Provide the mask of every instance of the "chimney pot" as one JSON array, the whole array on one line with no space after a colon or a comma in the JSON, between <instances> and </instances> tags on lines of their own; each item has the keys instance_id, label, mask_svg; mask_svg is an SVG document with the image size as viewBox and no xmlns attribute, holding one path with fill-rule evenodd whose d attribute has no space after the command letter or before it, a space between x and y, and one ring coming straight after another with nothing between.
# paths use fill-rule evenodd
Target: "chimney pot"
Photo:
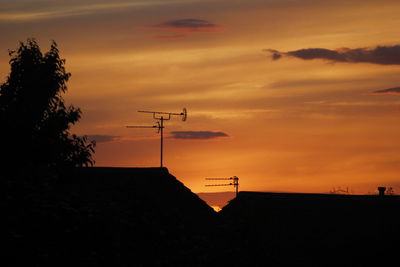
<instances>
[{"instance_id":1,"label":"chimney pot","mask_svg":"<svg viewBox=\"0 0 400 267\"><path fill-rule=\"evenodd\" d=\"M379 195L380 196L384 196L385 195L386 187L378 187Z\"/></svg>"}]
</instances>

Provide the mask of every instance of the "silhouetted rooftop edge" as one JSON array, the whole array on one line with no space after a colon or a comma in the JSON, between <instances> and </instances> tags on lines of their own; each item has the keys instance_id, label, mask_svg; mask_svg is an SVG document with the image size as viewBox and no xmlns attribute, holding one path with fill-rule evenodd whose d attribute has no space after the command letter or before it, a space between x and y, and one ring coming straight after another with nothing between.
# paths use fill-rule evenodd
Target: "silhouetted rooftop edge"
<instances>
[{"instance_id":1,"label":"silhouetted rooftop edge","mask_svg":"<svg viewBox=\"0 0 400 267\"><path fill-rule=\"evenodd\" d=\"M375 198L380 197L378 194L368 195L344 194L340 194L318 193L301 193L295 192L297 193L277 192L266 192L244 191L240 191L238 195L238 197L255 197L276 198L280 198L278 197L287 198L317 198L315 197L324 198ZM383 197L392 197L398 199L400 199L400 195L386 195Z\"/></svg>"},{"instance_id":2,"label":"silhouetted rooftop edge","mask_svg":"<svg viewBox=\"0 0 400 267\"><path fill-rule=\"evenodd\" d=\"M69 184L76 190L80 191L85 190L90 190L86 193L97 192L104 194L120 194L142 199L155 204L158 202L169 202L177 207L185 208L190 208L191 211L188 210L184 212L193 213L194 217L197 210L198 216L215 213L213 209L208 205L173 175L169 172L167 168L153 167L80 167L74 169L71 175L66 177L64 183Z\"/></svg>"}]
</instances>

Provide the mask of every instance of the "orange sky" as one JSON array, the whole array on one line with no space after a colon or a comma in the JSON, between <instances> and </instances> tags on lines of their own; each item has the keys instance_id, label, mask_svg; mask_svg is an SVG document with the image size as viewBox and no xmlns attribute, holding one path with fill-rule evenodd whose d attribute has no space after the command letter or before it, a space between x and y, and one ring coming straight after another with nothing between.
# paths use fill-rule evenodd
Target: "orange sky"
<instances>
[{"instance_id":1,"label":"orange sky","mask_svg":"<svg viewBox=\"0 0 400 267\"><path fill-rule=\"evenodd\" d=\"M178 112L185 106L188 110L188 120L184 124L177 117L166 123L165 164L174 175L195 192L213 192L222 188L204 188L204 177L229 177L235 175L240 178L240 190L315 192L328 192L334 187L350 188L355 193L373 192L378 185L393 186L396 192L400 192L400 108L399 54L395 54L399 43L400 2L385 0L305 0L301 1L285 0L221 1L197 0L88 1L0 0L0 78L3 83L9 71L7 50L17 48L18 42L34 36L45 52L53 39L57 42L68 71L72 73L66 100L84 110L81 122L72 129L74 133L100 136L95 155L96 166L159 166L159 137L154 129L125 129L125 125L153 125L152 115L137 113L137 110L156 110ZM322 54L332 51L346 57L346 61L322 58L304 61L304 52L286 53L311 48L323 48ZM168 137L172 131L206 131L210 138L216 132L225 133L228 137L186 140ZM379 45L394 48L386 52L384 60L395 60L389 63L375 61L369 54ZM273 49L280 58L274 61L268 49ZM388 93L369 93L394 88ZM361 52L362 59L351 52Z\"/></svg>"}]
</instances>

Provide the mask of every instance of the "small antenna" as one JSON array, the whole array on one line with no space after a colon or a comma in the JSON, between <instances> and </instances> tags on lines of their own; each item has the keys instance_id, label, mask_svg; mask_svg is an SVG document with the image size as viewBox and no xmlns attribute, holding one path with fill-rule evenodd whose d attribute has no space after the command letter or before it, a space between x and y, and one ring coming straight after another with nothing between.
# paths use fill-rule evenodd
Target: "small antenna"
<instances>
[{"instance_id":1,"label":"small antenna","mask_svg":"<svg viewBox=\"0 0 400 267\"><path fill-rule=\"evenodd\" d=\"M238 195L239 179L237 176L232 176L234 177L226 178L205 178L205 180L232 180L232 182L225 184L210 184L204 186L229 186L233 185L235 189L236 193L236 197Z\"/></svg>"},{"instance_id":2,"label":"small antenna","mask_svg":"<svg viewBox=\"0 0 400 267\"><path fill-rule=\"evenodd\" d=\"M180 113L161 112L157 111L139 111L137 112L146 113L152 113L153 115L153 119L158 120L157 125L149 126L125 126L128 128L156 128L158 129L158 133L160 133L160 166L162 169L163 165L163 137L164 121L166 120L170 120L172 115L181 116L182 116L182 121L186 121L187 119L187 109L183 107L183 111Z\"/></svg>"}]
</instances>

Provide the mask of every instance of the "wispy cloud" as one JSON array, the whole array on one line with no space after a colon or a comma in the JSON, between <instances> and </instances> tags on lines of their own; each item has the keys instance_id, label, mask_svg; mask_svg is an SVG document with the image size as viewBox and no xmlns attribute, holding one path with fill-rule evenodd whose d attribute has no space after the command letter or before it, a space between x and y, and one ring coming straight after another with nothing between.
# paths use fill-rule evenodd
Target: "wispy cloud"
<instances>
[{"instance_id":1,"label":"wispy cloud","mask_svg":"<svg viewBox=\"0 0 400 267\"><path fill-rule=\"evenodd\" d=\"M400 95L400 87L396 87L394 88L385 89L374 91L367 94L369 95Z\"/></svg>"},{"instance_id":2,"label":"wispy cloud","mask_svg":"<svg viewBox=\"0 0 400 267\"><path fill-rule=\"evenodd\" d=\"M98 143L109 142L119 140L120 137L119 136L105 135L99 135L93 134L95 135L86 135L87 139L92 141L96 141Z\"/></svg>"},{"instance_id":3,"label":"wispy cloud","mask_svg":"<svg viewBox=\"0 0 400 267\"><path fill-rule=\"evenodd\" d=\"M182 19L167 21L157 25L151 26L150 27L154 29L159 29L169 31L187 32L204 33L210 33L220 32L220 25L215 24L207 21L206 20L189 18L190 19Z\"/></svg>"},{"instance_id":4,"label":"wispy cloud","mask_svg":"<svg viewBox=\"0 0 400 267\"><path fill-rule=\"evenodd\" d=\"M396 45L394 46L380 46L373 48L358 48L354 49L344 48L332 50L323 48L309 48L285 52L272 49L266 49L265 51L271 54L272 60L278 60L284 56L294 57L305 60L320 59L327 60L333 62L360 63L368 63L384 65L400 65L400 45Z\"/></svg>"},{"instance_id":5,"label":"wispy cloud","mask_svg":"<svg viewBox=\"0 0 400 267\"><path fill-rule=\"evenodd\" d=\"M213 23L206 20L201 19L189 18L184 19L180 19L167 21L154 25L148 26L141 26L137 29L146 30L159 31L166 32L170 32L177 33L174 35L158 35L154 36L155 38L168 39L177 39L186 37L190 34L207 33L222 33L224 30L222 25Z\"/></svg>"},{"instance_id":6,"label":"wispy cloud","mask_svg":"<svg viewBox=\"0 0 400 267\"><path fill-rule=\"evenodd\" d=\"M85 3L76 4L72 2L58 3L49 7L49 3L45 1L37 1L37 5L35 7L27 8L24 4L22 7L21 3L17 3L6 10L0 12L0 21L19 22L50 19L91 14L102 11L106 11L108 12L111 10L131 8L147 6L155 6L177 4L184 2L184 0L174 0L168 1L156 0L152 1L148 0L144 0L140 1L133 1L129 2L123 1L119 1L100 3L97 1L85 1Z\"/></svg>"},{"instance_id":7,"label":"wispy cloud","mask_svg":"<svg viewBox=\"0 0 400 267\"><path fill-rule=\"evenodd\" d=\"M176 139L187 139L185 140L192 139L199 140L204 139L202 140L209 139L213 139L223 137L228 137L229 135L223 132L203 131L174 131L172 132L171 133L171 138Z\"/></svg>"}]
</instances>

